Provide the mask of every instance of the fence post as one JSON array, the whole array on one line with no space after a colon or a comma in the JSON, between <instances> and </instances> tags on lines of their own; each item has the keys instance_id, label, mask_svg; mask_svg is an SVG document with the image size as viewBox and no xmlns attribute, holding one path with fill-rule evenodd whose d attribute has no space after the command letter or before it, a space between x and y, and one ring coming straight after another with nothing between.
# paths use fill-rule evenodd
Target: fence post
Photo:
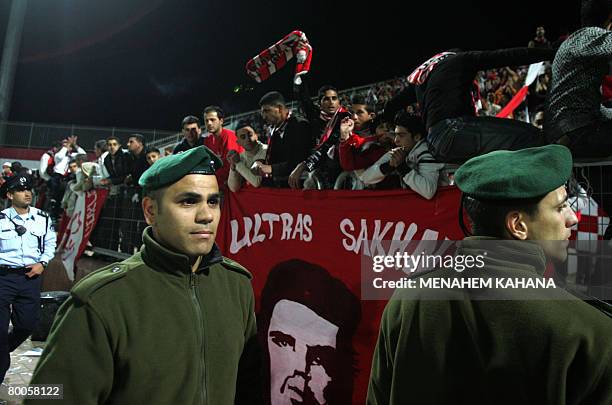
<instances>
[{"instance_id":1,"label":"fence post","mask_svg":"<svg viewBox=\"0 0 612 405\"><path fill-rule=\"evenodd\" d=\"M28 143L28 148L32 148L32 144L31 144L33 132L34 124L34 122L32 122L30 126L29 138Z\"/></svg>"}]
</instances>

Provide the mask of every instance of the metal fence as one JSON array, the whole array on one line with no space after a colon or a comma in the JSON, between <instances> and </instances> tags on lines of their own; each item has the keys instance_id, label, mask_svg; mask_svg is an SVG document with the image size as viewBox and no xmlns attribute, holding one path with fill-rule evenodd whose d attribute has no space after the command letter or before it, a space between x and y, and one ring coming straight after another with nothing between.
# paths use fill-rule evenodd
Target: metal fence
<instances>
[{"instance_id":1,"label":"metal fence","mask_svg":"<svg viewBox=\"0 0 612 405\"><path fill-rule=\"evenodd\" d=\"M137 133L143 135L148 145L160 148L176 144L183 135L179 132L166 130L84 126L65 124L49 124L43 123L0 121L0 146L27 148L49 148L53 142L71 135L75 135L79 138L78 142L80 146L89 151L93 150L96 141L113 135L125 141L131 134ZM368 98L368 102L375 105L385 101L392 95L402 90L406 84L404 79L395 79L388 80L339 91L339 97L344 105L349 105L351 97L358 95ZM225 126L229 129L234 129L240 120L247 118L253 120L262 121L258 109L225 117ZM288 104L290 109L298 109L298 103L294 101Z\"/></svg>"},{"instance_id":2,"label":"metal fence","mask_svg":"<svg viewBox=\"0 0 612 405\"><path fill-rule=\"evenodd\" d=\"M129 135L137 133L143 135L148 144L155 144L161 140L176 136L176 131L136 129L108 127L97 127L70 125L36 123L14 122L0 122L0 146L27 148L47 148L51 146L53 142L68 136L74 135L78 136L78 142L80 146L87 150L92 151L97 140L106 138L113 135L123 140L127 139Z\"/></svg>"}]
</instances>

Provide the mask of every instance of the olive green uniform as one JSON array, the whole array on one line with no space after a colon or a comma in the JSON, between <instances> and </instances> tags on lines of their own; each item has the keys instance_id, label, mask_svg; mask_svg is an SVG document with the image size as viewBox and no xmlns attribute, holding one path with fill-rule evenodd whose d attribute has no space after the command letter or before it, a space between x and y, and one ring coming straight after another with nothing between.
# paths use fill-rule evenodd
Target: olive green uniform
<instances>
[{"instance_id":1,"label":"olive green uniform","mask_svg":"<svg viewBox=\"0 0 612 405\"><path fill-rule=\"evenodd\" d=\"M63 384L64 398L62 403L83 405L92 404L233 404L237 391L248 404L249 391L259 389L257 360L250 343L255 341L256 327L253 296L249 272L235 262L221 256L216 246L203 260L198 270L193 274L187 256L175 253L158 244L151 236L151 228L147 228L143 235L144 245L140 252L123 262L108 266L93 273L75 285L68 300L59 310L46 347L32 378L32 384ZM45 401L33 400L25 403L39 404Z\"/></svg>"},{"instance_id":2,"label":"olive green uniform","mask_svg":"<svg viewBox=\"0 0 612 405\"><path fill-rule=\"evenodd\" d=\"M410 299L403 299L407 291L398 290L385 308L373 361L367 403L372 405L387 404L456 404L469 403L508 404L612 404L612 320L585 302L575 299L562 289L540 290L538 298L514 300L511 291L497 289L483 292L504 300L474 300L473 291L453 291L455 299L443 300L418 299L431 292L420 291L410 292ZM506 259L489 255L486 261L485 272L492 277L540 278L545 268L546 259L539 245L523 241L503 241ZM448 270L436 270L421 277L448 276ZM464 248L460 253L475 256L481 252Z\"/></svg>"}]
</instances>

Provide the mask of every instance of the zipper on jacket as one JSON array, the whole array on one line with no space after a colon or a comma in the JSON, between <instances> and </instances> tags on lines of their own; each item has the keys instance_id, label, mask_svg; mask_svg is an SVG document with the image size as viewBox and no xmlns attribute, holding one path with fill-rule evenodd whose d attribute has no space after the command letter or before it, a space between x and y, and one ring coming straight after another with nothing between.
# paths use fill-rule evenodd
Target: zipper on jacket
<instances>
[{"instance_id":1,"label":"zipper on jacket","mask_svg":"<svg viewBox=\"0 0 612 405\"><path fill-rule=\"evenodd\" d=\"M198 335L200 342L200 368L202 377L201 392L202 404L207 404L206 395L206 373L204 355L205 348L204 341L204 325L203 321L202 310L197 294L197 280L196 275L192 272L190 275L190 289L192 301L194 304L197 319L199 327L198 328Z\"/></svg>"}]
</instances>

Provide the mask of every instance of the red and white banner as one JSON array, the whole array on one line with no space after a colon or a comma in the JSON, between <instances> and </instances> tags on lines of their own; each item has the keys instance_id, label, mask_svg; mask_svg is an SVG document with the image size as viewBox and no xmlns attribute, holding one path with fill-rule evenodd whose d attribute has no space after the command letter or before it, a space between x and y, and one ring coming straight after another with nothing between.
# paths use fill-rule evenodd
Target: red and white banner
<instances>
[{"instance_id":1,"label":"red and white banner","mask_svg":"<svg viewBox=\"0 0 612 405\"><path fill-rule=\"evenodd\" d=\"M372 355L376 342L381 315L386 301L361 301L360 280L361 255L383 254L382 240L458 240L463 238L457 218L460 193L455 187L440 188L434 200L428 201L411 191L303 191L263 189L246 189L238 193L229 193L225 201L217 241L224 255L236 260L252 272L257 308L259 338L268 359L265 375L267 379L266 395L270 404L292 404L292 399L300 403L365 404Z\"/></svg>"},{"instance_id":2,"label":"red and white banner","mask_svg":"<svg viewBox=\"0 0 612 405\"><path fill-rule=\"evenodd\" d=\"M62 221L67 220L66 225L62 224L60 233L58 236L58 245L57 249L66 270L68 278L74 282L74 265L85 249L92 231L96 224L108 193L108 189L93 189L86 192L78 192L78 195L74 211L70 218L64 216Z\"/></svg>"},{"instance_id":3,"label":"red and white banner","mask_svg":"<svg viewBox=\"0 0 612 405\"><path fill-rule=\"evenodd\" d=\"M524 101L526 97L528 92L528 88L537 78L542 72L543 62L539 62L530 65L523 87L519 90L506 106L495 116L503 119L507 117Z\"/></svg>"}]
</instances>

